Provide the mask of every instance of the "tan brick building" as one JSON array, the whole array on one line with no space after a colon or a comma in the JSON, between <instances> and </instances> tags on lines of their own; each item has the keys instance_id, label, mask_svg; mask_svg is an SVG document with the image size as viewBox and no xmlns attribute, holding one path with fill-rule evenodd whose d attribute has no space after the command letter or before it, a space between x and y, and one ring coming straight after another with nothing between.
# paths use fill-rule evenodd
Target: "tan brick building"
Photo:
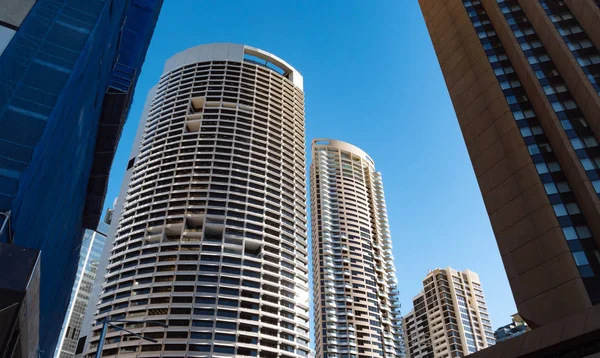
<instances>
[{"instance_id":1,"label":"tan brick building","mask_svg":"<svg viewBox=\"0 0 600 358\"><path fill-rule=\"evenodd\" d=\"M407 358L437 358L458 357L476 352L496 343L481 284L478 274L470 270L458 271L448 267L430 270L423 281L423 290L413 300L413 310L403 317L403 326Z\"/></svg>"},{"instance_id":2,"label":"tan brick building","mask_svg":"<svg viewBox=\"0 0 600 358\"><path fill-rule=\"evenodd\" d=\"M458 119L491 222L519 313L532 328L532 332L476 353L478 357L490 354L497 356L520 356L549 349L553 352L576 352L578 356L600 352L600 254L600 147L598 143L600 130L600 2L588 0L419 0L422 10ZM580 351L581 347L595 347L595 350Z\"/></svg>"}]
</instances>

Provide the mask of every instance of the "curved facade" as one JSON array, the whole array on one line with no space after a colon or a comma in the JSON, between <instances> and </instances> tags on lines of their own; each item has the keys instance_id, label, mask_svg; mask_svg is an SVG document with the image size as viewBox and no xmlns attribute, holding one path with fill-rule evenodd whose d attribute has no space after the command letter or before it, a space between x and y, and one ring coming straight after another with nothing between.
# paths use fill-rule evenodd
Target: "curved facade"
<instances>
[{"instance_id":1,"label":"curved facade","mask_svg":"<svg viewBox=\"0 0 600 358\"><path fill-rule=\"evenodd\" d=\"M261 50L235 44L211 44L188 49L168 60L149 107L138 155L129 162L134 168L108 266L88 357L95 353L102 319L151 320L166 322L169 328L146 326L142 323L126 324L127 328L155 339L157 343L131 339L125 332L108 331L102 356L178 357L247 356L272 357L299 357L308 355L308 281L305 164L304 104L301 75L280 59Z\"/></svg>"},{"instance_id":2,"label":"curved facade","mask_svg":"<svg viewBox=\"0 0 600 358\"><path fill-rule=\"evenodd\" d=\"M317 139L312 142L311 187L311 203L315 337L317 357L334 358L398 357L403 356L403 346L397 287L391 247L391 241L382 184L381 173L377 172L373 161L364 151L348 143L327 139Z\"/></svg>"}]
</instances>

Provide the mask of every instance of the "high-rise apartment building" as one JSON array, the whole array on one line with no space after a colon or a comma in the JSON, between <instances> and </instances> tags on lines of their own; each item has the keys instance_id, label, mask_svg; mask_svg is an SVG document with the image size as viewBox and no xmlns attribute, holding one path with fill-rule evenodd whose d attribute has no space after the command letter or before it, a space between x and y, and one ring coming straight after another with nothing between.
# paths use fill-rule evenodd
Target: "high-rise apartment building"
<instances>
[{"instance_id":1,"label":"high-rise apartment building","mask_svg":"<svg viewBox=\"0 0 600 358\"><path fill-rule=\"evenodd\" d=\"M600 9L597 2L586 0L419 0L424 17L445 79L492 225L519 313L532 329L553 329L548 323L568 320L571 315L588 316L587 321L600 322L600 175L599 117L600 35L596 26L600 21ZM554 334L554 339L525 345L510 350L514 355L527 354L556 344L566 349L567 335ZM493 347L518 344L530 334L525 334ZM579 322L571 332L599 329Z\"/></svg>"},{"instance_id":2,"label":"high-rise apartment building","mask_svg":"<svg viewBox=\"0 0 600 358\"><path fill-rule=\"evenodd\" d=\"M9 221L0 235L0 241L40 251L40 355L49 357L54 352L76 274L82 235L86 228L95 229L100 217L112 159L163 0L0 0L0 211Z\"/></svg>"},{"instance_id":3,"label":"high-rise apartment building","mask_svg":"<svg viewBox=\"0 0 600 358\"><path fill-rule=\"evenodd\" d=\"M515 337L530 331L530 330L526 323L517 313L512 316L512 322L504 326L498 328L493 332L497 342L501 342Z\"/></svg>"},{"instance_id":4,"label":"high-rise apartment building","mask_svg":"<svg viewBox=\"0 0 600 358\"><path fill-rule=\"evenodd\" d=\"M410 358L433 358L433 347L430 335L429 323L425 301L423 292L422 292L413 298L413 309L403 317L403 326L404 340L406 356Z\"/></svg>"},{"instance_id":5,"label":"high-rise apartment building","mask_svg":"<svg viewBox=\"0 0 600 358\"><path fill-rule=\"evenodd\" d=\"M403 356L403 348L397 286L392 254L391 241L383 189L381 173L375 170L375 163L364 151L348 143L327 139L317 139L312 142L312 162L310 168L314 305L316 356L322 358L398 357Z\"/></svg>"},{"instance_id":6,"label":"high-rise apartment building","mask_svg":"<svg viewBox=\"0 0 600 358\"><path fill-rule=\"evenodd\" d=\"M71 358L75 356L76 348L84 317L90 301L91 292L95 281L99 263L101 258L108 228L107 222L100 222L98 226L97 230L86 230L82 239L78 268L69 304L54 356L56 358Z\"/></svg>"},{"instance_id":7,"label":"high-rise apartment building","mask_svg":"<svg viewBox=\"0 0 600 358\"><path fill-rule=\"evenodd\" d=\"M434 358L461 357L476 352L496 343L487 309L486 303L478 275L470 270L458 271L448 267L449 268L431 270L423 281L423 291L413 299L414 309L404 317L403 321L407 358Z\"/></svg>"},{"instance_id":8,"label":"high-rise apartment building","mask_svg":"<svg viewBox=\"0 0 600 358\"><path fill-rule=\"evenodd\" d=\"M161 80L148 98L139 150L130 162L132 173L122 212L115 216L119 220L91 338L85 356L94 357L103 320L161 321L169 325L167 329L144 323L126 323L126 328L154 339L157 343L141 340L130 340L127 333L108 330L102 356L129 354L180 356L190 354L200 357L224 356L303 357L309 354L308 280L305 163L304 98L301 75L283 60L262 50L236 44L213 44L190 48L167 60Z\"/></svg>"}]
</instances>

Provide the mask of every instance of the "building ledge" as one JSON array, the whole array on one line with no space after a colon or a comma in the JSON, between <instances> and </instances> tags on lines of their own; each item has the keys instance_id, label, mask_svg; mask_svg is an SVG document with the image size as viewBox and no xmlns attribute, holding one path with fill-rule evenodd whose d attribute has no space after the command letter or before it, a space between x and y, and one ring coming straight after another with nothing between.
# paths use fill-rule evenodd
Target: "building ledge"
<instances>
[{"instance_id":1,"label":"building ledge","mask_svg":"<svg viewBox=\"0 0 600 358\"><path fill-rule=\"evenodd\" d=\"M492 357L496 358L537 357L585 357L600 353L600 303L583 311L553 322L516 337L500 342L493 346L469 355L473 358L483 358Z\"/></svg>"}]
</instances>

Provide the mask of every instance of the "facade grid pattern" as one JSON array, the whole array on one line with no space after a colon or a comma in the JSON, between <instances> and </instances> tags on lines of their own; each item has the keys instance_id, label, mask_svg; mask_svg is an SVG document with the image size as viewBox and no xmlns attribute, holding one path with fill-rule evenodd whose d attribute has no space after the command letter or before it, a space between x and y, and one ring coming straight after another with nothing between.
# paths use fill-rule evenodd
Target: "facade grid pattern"
<instances>
[{"instance_id":1,"label":"facade grid pattern","mask_svg":"<svg viewBox=\"0 0 600 358\"><path fill-rule=\"evenodd\" d=\"M573 15L570 10L562 0L555 1L539 0L546 13L565 42L581 68L597 93L600 94L600 53L589 37L580 25L578 21Z\"/></svg>"},{"instance_id":2,"label":"facade grid pattern","mask_svg":"<svg viewBox=\"0 0 600 358\"><path fill-rule=\"evenodd\" d=\"M582 277L593 277L597 266L600 262L596 257L597 249L585 217L582 213L565 175L559 163L531 104L528 97L496 32L480 1L474 1L464 0L463 2L505 96L539 176L555 214ZM575 121L565 117L561 122L563 128L572 128L568 131L575 139L579 140L574 128L584 131L590 131L584 118L580 116ZM542 60L542 63L552 62L545 52L542 56L532 56L530 62ZM526 45L527 48L543 48L543 44L536 38ZM512 9L520 8L518 4L508 4L504 0L499 4L511 7L504 12L509 14ZM531 36L536 34L531 27L524 31L518 30L520 34ZM548 70L556 77L560 76L554 68ZM567 91L566 86L561 82L560 88L562 92ZM545 71L539 69L540 76L544 75ZM568 98L569 106L575 102ZM594 138L590 137L589 143Z\"/></svg>"},{"instance_id":3,"label":"facade grid pattern","mask_svg":"<svg viewBox=\"0 0 600 358\"><path fill-rule=\"evenodd\" d=\"M429 323L426 308L424 295L422 293L413 298L413 309L403 317L403 328L405 335L405 344L407 356L410 358L434 358L433 347L430 337Z\"/></svg>"},{"instance_id":4,"label":"facade grid pattern","mask_svg":"<svg viewBox=\"0 0 600 358\"><path fill-rule=\"evenodd\" d=\"M375 170L373 161L361 150L344 142L329 140L315 140L312 145L311 184L313 275L314 295L314 313L316 356L329 358L398 357L403 356L403 346L397 287L391 249L391 241L383 191L381 174Z\"/></svg>"},{"instance_id":5,"label":"facade grid pattern","mask_svg":"<svg viewBox=\"0 0 600 358\"><path fill-rule=\"evenodd\" d=\"M80 334L86 310L90 302L90 296L96 277L97 268L101 257L106 237L107 227L106 223L100 222L97 231L87 229L83 235L77 272L69 305L58 342L54 357L59 358L71 358L75 356L79 334Z\"/></svg>"},{"instance_id":6,"label":"facade grid pattern","mask_svg":"<svg viewBox=\"0 0 600 358\"><path fill-rule=\"evenodd\" d=\"M584 117L577 103L571 94L564 80L550 57L532 25L516 0L497 0L501 9L529 63L554 111L559 119L588 177L596 189L596 193L600 196L600 148L597 138Z\"/></svg>"},{"instance_id":7,"label":"facade grid pattern","mask_svg":"<svg viewBox=\"0 0 600 358\"><path fill-rule=\"evenodd\" d=\"M449 268L432 270L423 281L424 290L413 300L414 308L404 319L406 339L410 344L406 354L411 358L436 358L461 357L481 350L495 344L495 339L487 309L486 303L479 278L476 274L468 270L460 272Z\"/></svg>"},{"instance_id":8,"label":"facade grid pattern","mask_svg":"<svg viewBox=\"0 0 600 358\"><path fill-rule=\"evenodd\" d=\"M218 356L301 357L309 355L307 237L303 92L289 78L288 74L241 58L248 48L240 45L213 44L187 50L175 56L185 57L197 50L240 51L239 60L214 55L212 60L188 63L165 72L158 85L149 112L110 258L88 357L93 356L102 322L105 318L118 319L146 319L168 323L167 329L129 323L127 328L159 340L155 343L132 340L120 332L109 332L104 348L103 356L131 353L156 352L156 356L180 356L188 352L200 357Z\"/></svg>"},{"instance_id":9,"label":"facade grid pattern","mask_svg":"<svg viewBox=\"0 0 600 358\"><path fill-rule=\"evenodd\" d=\"M520 317L533 330L472 355L478 357L503 355L507 357L546 355L568 355L583 356L595 353L596 327L586 324L596 320L600 301L600 210L598 164L600 123L598 119L600 104L595 76L599 39L595 26L598 22L598 1L582 0L419 0L420 5L457 117L489 217ZM573 328L558 334L561 326ZM587 317L580 325L578 317Z\"/></svg>"},{"instance_id":10,"label":"facade grid pattern","mask_svg":"<svg viewBox=\"0 0 600 358\"><path fill-rule=\"evenodd\" d=\"M511 24L511 28L540 84L559 120L589 179L600 190L600 147L596 136L592 131L563 79L519 4L514 0L497 0L507 22ZM578 205L564 206L552 203L561 226L572 227L574 223L579 223L580 231L586 231L582 237L566 230L565 237L569 242L569 247L573 253L573 257L586 286L597 285L596 281L584 279L600 276L600 253L593 239L588 226ZM581 218L578 222L569 218L577 215Z\"/></svg>"}]
</instances>

